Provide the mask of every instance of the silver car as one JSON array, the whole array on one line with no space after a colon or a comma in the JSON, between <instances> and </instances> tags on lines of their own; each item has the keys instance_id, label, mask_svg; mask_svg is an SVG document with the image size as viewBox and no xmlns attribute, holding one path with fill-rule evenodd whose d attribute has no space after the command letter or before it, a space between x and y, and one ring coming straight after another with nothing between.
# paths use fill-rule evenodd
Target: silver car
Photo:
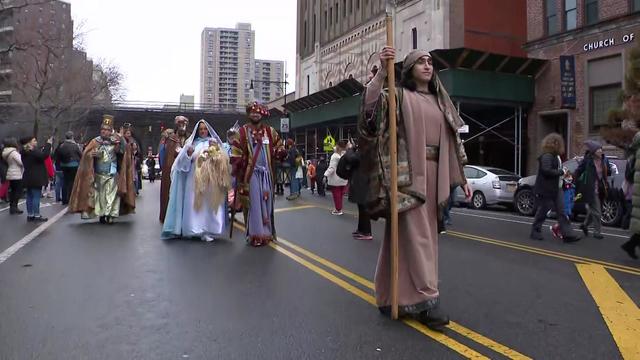
<instances>
[{"instance_id":1,"label":"silver car","mask_svg":"<svg viewBox=\"0 0 640 360\"><path fill-rule=\"evenodd\" d=\"M513 206L514 198L514 194L517 188L520 177L516 174L503 169L489 167L468 165L464 167L464 173L473 192L471 201L468 206L475 209L481 209L489 205L499 204L504 205ZM455 196L454 201L460 203L465 201L464 191L458 187L455 192Z\"/></svg>"}]
</instances>

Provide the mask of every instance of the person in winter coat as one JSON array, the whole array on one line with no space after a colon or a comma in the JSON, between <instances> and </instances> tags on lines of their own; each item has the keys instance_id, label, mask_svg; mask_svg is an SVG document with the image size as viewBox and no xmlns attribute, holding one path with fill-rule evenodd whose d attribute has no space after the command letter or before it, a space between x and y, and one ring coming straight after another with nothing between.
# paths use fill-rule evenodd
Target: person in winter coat
<instances>
[{"instance_id":1,"label":"person in winter coat","mask_svg":"<svg viewBox=\"0 0 640 360\"><path fill-rule=\"evenodd\" d=\"M151 152L149 152L147 159L145 163L147 166L148 177L150 182L154 184L156 176L155 171L156 161Z\"/></svg>"},{"instance_id":2,"label":"person in winter coat","mask_svg":"<svg viewBox=\"0 0 640 360\"><path fill-rule=\"evenodd\" d=\"M321 157L316 168L315 179L316 182L318 195L323 197L326 196L325 190L326 188L324 178L324 173L327 171L328 167L325 157Z\"/></svg>"},{"instance_id":3,"label":"person in winter coat","mask_svg":"<svg viewBox=\"0 0 640 360\"><path fill-rule=\"evenodd\" d=\"M331 157L328 169L325 171L324 175L327 179L328 185L332 187L332 192L335 208L332 212L333 215L343 215L342 209L343 207L343 200L348 182L348 180L340 178L337 174L336 171L340 159L344 154L346 150L347 142L346 140L340 140L337 144L334 153Z\"/></svg>"},{"instance_id":4,"label":"person in winter coat","mask_svg":"<svg viewBox=\"0 0 640 360\"><path fill-rule=\"evenodd\" d=\"M601 230L601 203L606 198L608 190L607 178L611 171L611 164L603 154L601 144L593 140L589 140L584 143L587 148L584 158L578 167L575 173L575 177L578 181L578 192L582 194L582 198L587 207L587 215L583 223L580 227L586 238L589 234L588 228L590 224L593 224L594 232L593 238L602 239Z\"/></svg>"},{"instance_id":5,"label":"person in winter coat","mask_svg":"<svg viewBox=\"0 0 640 360\"><path fill-rule=\"evenodd\" d=\"M2 152L2 157L8 165L7 175L6 178L9 183L10 195L10 214L21 214L24 212L18 208L18 203L23 191L22 179L23 179L24 168L22 158L17 140L14 138L6 138L4 141L4 148Z\"/></svg>"},{"instance_id":6,"label":"person in winter coat","mask_svg":"<svg viewBox=\"0 0 640 360\"><path fill-rule=\"evenodd\" d=\"M316 167L314 163L308 159L307 164L307 171L309 187L312 194L314 194L315 190L316 178Z\"/></svg>"},{"instance_id":7,"label":"person in winter coat","mask_svg":"<svg viewBox=\"0 0 640 360\"><path fill-rule=\"evenodd\" d=\"M56 150L55 154L56 162L60 164L60 168L56 170L61 170L63 174L62 201L63 205L68 204L71 192L72 191L76 175L82 155L82 151L79 144L74 141L74 133L70 131L65 134L65 141Z\"/></svg>"},{"instance_id":8,"label":"person in winter coat","mask_svg":"<svg viewBox=\"0 0 640 360\"><path fill-rule=\"evenodd\" d=\"M287 198L287 200L293 200L299 197L301 188L301 182L302 176L298 177L296 175L301 164L299 163L300 157L300 153L296 147L293 139L289 139L286 141L287 151L287 156L285 160L287 162L288 166L290 181L290 194Z\"/></svg>"},{"instance_id":9,"label":"person in winter coat","mask_svg":"<svg viewBox=\"0 0 640 360\"><path fill-rule=\"evenodd\" d=\"M369 214L366 210L367 193L369 190L369 175L363 171L359 165L359 161L351 163L352 169L351 176L349 180L349 201L358 205L358 227L352 234L355 240L372 240L371 221ZM359 155L354 159L358 159L362 152L370 151L366 146L366 142L360 141L357 147L356 153Z\"/></svg>"},{"instance_id":10,"label":"person in winter coat","mask_svg":"<svg viewBox=\"0 0 640 360\"><path fill-rule=\"evenodd\" d=\"M628 241L621 245L622 250L626 252L632 259L639 259L635 251L636 247L640 247L640 198L636 195L640 193L640 161L636 161L640 156L640 131L636 122L632 120L624 120L622 126L623 129L636 132L628 149L627 166L633 166L633 175L630 177L632 181L625 179L627 190L626 197L631 199L632 207L629 224L629 228L631 235Z\"/></svg>"},{"instance_id":11,"label":"person in winter coat","mask_svg":"<svg viewBox=\"0 0 640 360\"><path fill-rule=\"evenodd\" d=\"M47 143L43 148L39 148L37 140L34 136L21 139L23 150L22 159L24 166L23 186L27 189L27 221L43 222L49 220L40 214L40 201L42 194L42 188L48 184L48 176L45 161L50 155L51 151L52 138L48 139Z\"/></svg>"},{"instance_id":12,"label":"person in winter coat","mask_svg":"<svg viewBox=\"0 0 640 360\"><path fill-rule=\"evenodd\" d=\"M569 221L565 214L563 203L563 195L561 191L561 177L565 174L565 170L563 170L560 156L564 154L565 145L562 136L556 133L551 133L542 140L541 149L542 154L538 157L539 167L534 189L539 204L531 231L530 238L534 240L543 240L541 229L542 225L545 221L547 212L552 208L558 215L559 227L552 227L552 233L555 237L559 237L565 242L574 242L580 240L579 236L574 235Z\"/></svg>"}]
</instances>

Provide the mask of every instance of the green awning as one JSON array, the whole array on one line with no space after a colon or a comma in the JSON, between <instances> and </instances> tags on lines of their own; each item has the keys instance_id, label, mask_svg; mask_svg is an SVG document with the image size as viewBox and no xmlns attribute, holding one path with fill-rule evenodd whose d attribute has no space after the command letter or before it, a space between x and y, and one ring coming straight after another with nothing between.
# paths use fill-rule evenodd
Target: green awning
<instances>
[{"instance_id":1,"label":"green awning","mask_svg":"<svg viewBox=\"0 0 640 360\"><path fill-rule=\"evenodd\" d=\"M482 100L519 103L534 103L535 84L534 77L503 73L484 71L477 71L462 69L447 69L439 72L438 74L448 92L452 98L457 98L478 99Z\"/></svg>"},{"instance_id":2,"label":"green awning","mask_svg":"<svg viewBox=\"0 0 640 360\"><path fill-rule=\"evenodd\" d=\"M311 126L346 118L354 117L358 116L361 102L361 95L355 95L322 105L301 111L289 113L291 130L292 129Z\"/></svg>"}]
</instances>

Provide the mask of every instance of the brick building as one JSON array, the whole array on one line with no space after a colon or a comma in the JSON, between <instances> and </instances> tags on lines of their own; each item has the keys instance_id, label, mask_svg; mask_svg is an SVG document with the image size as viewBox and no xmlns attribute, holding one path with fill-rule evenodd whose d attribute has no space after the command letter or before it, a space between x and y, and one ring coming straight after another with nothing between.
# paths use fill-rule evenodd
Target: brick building
<instances>
[{"instance_id":1,"label":"brick building","mask_svg":"<svg viewBox=\"0 0 640 360\"><path fill-rule=\"evenodd\" d=\"M536 80L536 100L529 116L528 131L531 151L547 133L554 132L562 133L567 142L569 156L582 154L585 139L599 139L599 128L607 123L608 110L619 105L619 95L624 83L628 49L633 46L640 33L640 0L529 0L527 4L528 40L524 47L530 57L550 60ZM528 170L533 171L536 165L537 150L529 153Z\"/></svg>"}]
</instances>

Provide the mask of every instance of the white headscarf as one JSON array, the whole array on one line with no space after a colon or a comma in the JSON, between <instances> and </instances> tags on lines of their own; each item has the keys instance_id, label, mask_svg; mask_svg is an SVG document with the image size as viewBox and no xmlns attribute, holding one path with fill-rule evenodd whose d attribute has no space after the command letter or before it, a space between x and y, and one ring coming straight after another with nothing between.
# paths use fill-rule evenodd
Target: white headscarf
<instances>
[{"instance_id":1,"label":"white headscarf","mask_svg":"<svg viewBox=\"0 0 640 360\"><path fill-rule=\"evenodd\" d=\"M188 165L183 162L183 166L179 166L180 161L177 161L183 157L189 156L187 154L188 149L192 146L198 132L198 128L200 123L204 123L208 129L209 135L208 139L212 139L218 143L222 147L222 142L220 138L212 126L205 120L201 119L196 123L191 135L185 142L184 147L180 151L173 164L171 169L172 173L176 170L184 172L190 171L190 162Z\"/></svg>"}]
</instances>

